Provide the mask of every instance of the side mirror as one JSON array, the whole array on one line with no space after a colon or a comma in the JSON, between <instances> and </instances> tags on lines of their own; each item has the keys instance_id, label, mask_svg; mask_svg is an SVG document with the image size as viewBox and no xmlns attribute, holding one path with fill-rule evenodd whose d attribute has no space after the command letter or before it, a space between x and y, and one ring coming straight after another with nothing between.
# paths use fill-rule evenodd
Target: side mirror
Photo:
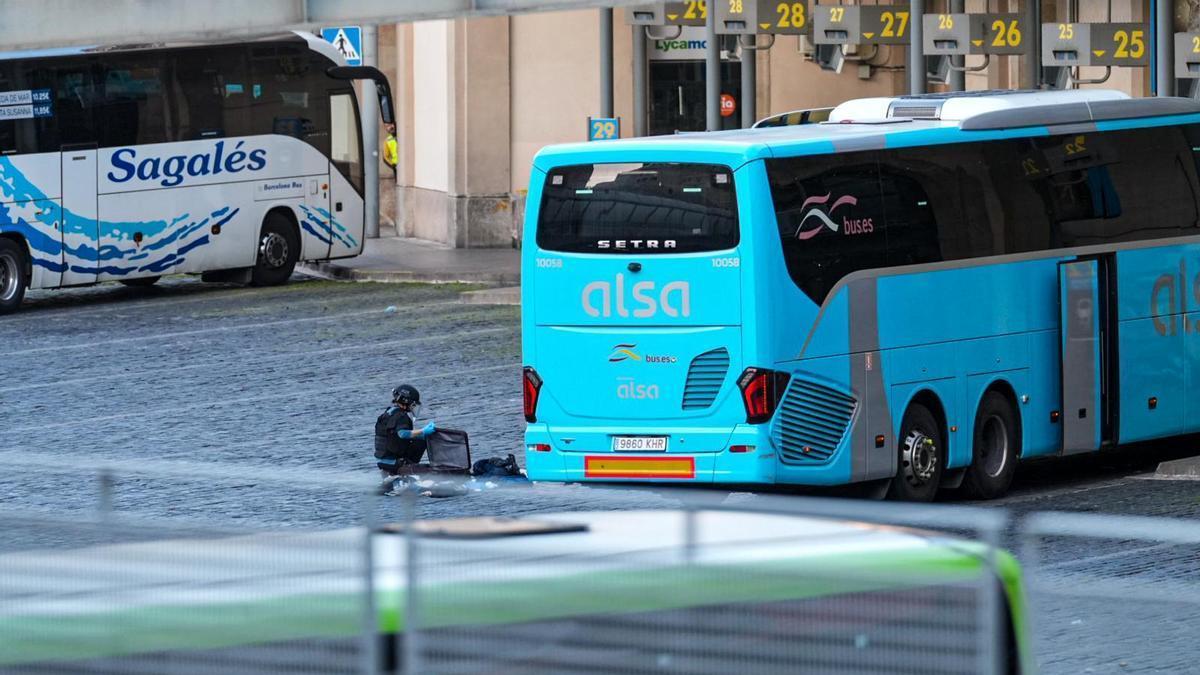
<instances>
[{"instance_id":1,"label":"side mirror","mask_svg":"<svg viewBox=\"0 0 1200 675\"><path fill-rule=\"evenodd\" d=\"M391 88L387 78L379 69L372 66L334 66L326 69L326 74L332 78L342 80L371 80L375 83L380 106L380 114L382 121L386 124L395 124Z\"/></svg>"}]
</instances>

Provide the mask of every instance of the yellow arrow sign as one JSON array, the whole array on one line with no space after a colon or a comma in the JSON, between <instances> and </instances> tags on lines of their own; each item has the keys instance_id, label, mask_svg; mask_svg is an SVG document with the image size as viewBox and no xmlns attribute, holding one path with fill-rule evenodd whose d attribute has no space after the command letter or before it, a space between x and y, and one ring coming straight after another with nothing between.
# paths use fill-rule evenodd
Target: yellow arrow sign
<instances>
[{"instance_id":1,"label":"yellow arrow sign","mask_svg":"<svg viewBox=\"0 0 1200 675\"><path fill-rule=\"evenodd\" d=\"M1099 57L1103 56L1106 52L1106 50L1093 50L1093 54Z\"/></svg>"},{"instance_id":2,"label":"yellow arrow sign","mask_svg":"<svg viewBox=\"0 0 1200 675\"><path fill-rule=\"evenodd\" d=\"M876 34L873 32L867 33L869 32L864 32L862 33L863 37L870 39L871 38Z\"/></svg>"},{"instance_id":3,"label":"yellow arrow sign","mask_svg":"<svg viewBox=\"0 0 1200 675\"><path fill-rule=\"evenodd\" d=\"M769 28L771 24L769 23L760 23L760 28L764 29L765 30Z\"/></svg>"},{"instance_id":4,"label":"yellow arrow sign","mask_svg":"<svg viewBox=\"0 0 1200 675\"><path fill-rule=\"evenodd\" d=\"M983 44L983 40L971 40L972 44L977 47L982 45Z\"/></svg>"},{"instance_id":5,"label":"yellow arrow sign","mask_svg":"<svg viewBox=\"0 0 1200 675\"><path fill-rule=\"evenodd\" d=\"M678 14L668 14L667 17L671 20L675 20L678 16Z\"/></svg>"}]
</instances>

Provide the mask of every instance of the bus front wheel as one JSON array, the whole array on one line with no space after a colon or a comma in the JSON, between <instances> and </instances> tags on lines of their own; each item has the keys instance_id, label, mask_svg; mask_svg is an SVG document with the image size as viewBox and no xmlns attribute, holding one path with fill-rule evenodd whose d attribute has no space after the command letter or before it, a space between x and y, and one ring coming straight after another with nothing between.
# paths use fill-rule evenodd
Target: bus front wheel
<instances>
[{"instance_id":1,"label":"bus front wheel","mask_svg":"<svg viewBox=\"0 0 1200 675\"><path fill-rule=\"evenodd\" d=\"M257 260L251 275L251 284L255 286L273 286L285 283L291 276L299 258L300 244L294 228L289 220L283 215L274 212L268 214L262 228L257 253Z\"/></svg>"},{"instance_id":2,"label":"bus front wheel","mask_svg":"<svg viewBox=\"0 0 1200 675\"><path fill-rule=\"evenodd\" d=\"M899 439L898 470L889 487L887 497L896 500L920 502L928 502L933 500L940 484L945 462L945 448L940 425L935 415L922 403L912 403L903 417Z\"/></svg>"},{"instance_id":3,"label":"bus front wheel","mask_svg":"<svg viewBox=\"0 0 1200 675\"><path fill-rule=\"evenodd\" d=\"M0 237L0 315L11 313L16 311L22 303L29 281L25 253L22 246L14 240Z\"/></svg>"},{"instance_id":4,"label":"bus front wheel","mask_svg":"<svg viewBox=\"0 0 1200 675\"><path fill-rule=\"evenodd\" d=\"M1008 398L996 391L989 391L982 399L974 422L973 443L973 459L964 477L962 486L965 496L977 499L994 499L1006 493L1014 477L1020 441L1016 414Z\"/></svg>"}]
</instances>

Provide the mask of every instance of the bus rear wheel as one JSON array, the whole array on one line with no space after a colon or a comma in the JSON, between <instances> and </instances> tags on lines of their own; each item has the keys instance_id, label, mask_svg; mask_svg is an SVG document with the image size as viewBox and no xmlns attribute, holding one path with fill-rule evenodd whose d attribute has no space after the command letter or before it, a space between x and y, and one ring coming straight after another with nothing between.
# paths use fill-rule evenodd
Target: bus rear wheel
<instances>
[{"instance_id":1,"label":"bus rear wheel","mask_svg":"<svg viewBox=\"0 0 1200 675\"><path fill-rule=\"evenodd\" d=\"M964 496L976 499L992 499L1005 495L1015 474L1020 441L1016 414L1009 400L1002 394L996 391L989 391L982 399L974 422L973 441L973 460L966 472L962 485Z\"/></svg>"},{"instance_id":2,"label":"bus rear wheel","mask_svg":"<svg viewBox=\"0 0 1200 675\"><path fill-rule=\"evenodd\" d=\"M22 302L29 283L28 272L25 253L22 246L15 241L5 238L0 238L0 315L7 314L17 311Z\"/></svg>"},{"instance_id":3,"label":"bus rear wheel","mask_svg":"<svg viewBox=\"0 0 1200 675\"><path fill-rule=\"evenodd\" d=\"M298 261L300 252L300 243L291 222L280 213L269 213L264 221L257 251L257 260L251 274L251 286L273 286L285 283L291 276Z\"/></svg>"},{"instance_id":4,"label":"bus rear wheel","mask_svg":"<svg viewBox=\"0 0 1200 675\"><path fill-rule=\"evenodd\" d=\"M945 462L945 453L940 424L934 414L922 403L913 403L909 407L902 420L899 442L898 470L889 487L887 497L896 500L920 502L929 502L933 500L940 484Z\"/></svg>"},{"instance_id":5,"label":"bus rear wheel","mask_svg":"<svg viewBox=\"0 0 1200 675\"><path fill-rule=\"evenodd\" d=\"M129 287L136 287L140 288L154 286L161 278L161 276L151 276L147 277L142 277L131 279L124 279L120 280L120 283Z\"/></svg>"}]
</instances>

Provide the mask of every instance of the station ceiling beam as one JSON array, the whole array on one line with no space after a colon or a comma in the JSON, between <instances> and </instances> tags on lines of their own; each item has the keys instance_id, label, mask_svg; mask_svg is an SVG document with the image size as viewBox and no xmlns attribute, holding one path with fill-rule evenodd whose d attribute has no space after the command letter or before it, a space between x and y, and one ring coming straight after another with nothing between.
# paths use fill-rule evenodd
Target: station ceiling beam
<instances>
[{"instance_id":1,"label":"station ceiling beam","mask_svg":"<svg viewBox=\"0 0 1200 675\"><path fill-rule=\"evenodd\" d=\"M293 29L310 29L333 25L394 23L465 16L477 16L606 7L636 4L636 0L203 0L42 0L33 3L22 0L0 0L0 43L5 51L79 45L122 44L186 40L225 39Z\"/></svg>"}]
</instances>

